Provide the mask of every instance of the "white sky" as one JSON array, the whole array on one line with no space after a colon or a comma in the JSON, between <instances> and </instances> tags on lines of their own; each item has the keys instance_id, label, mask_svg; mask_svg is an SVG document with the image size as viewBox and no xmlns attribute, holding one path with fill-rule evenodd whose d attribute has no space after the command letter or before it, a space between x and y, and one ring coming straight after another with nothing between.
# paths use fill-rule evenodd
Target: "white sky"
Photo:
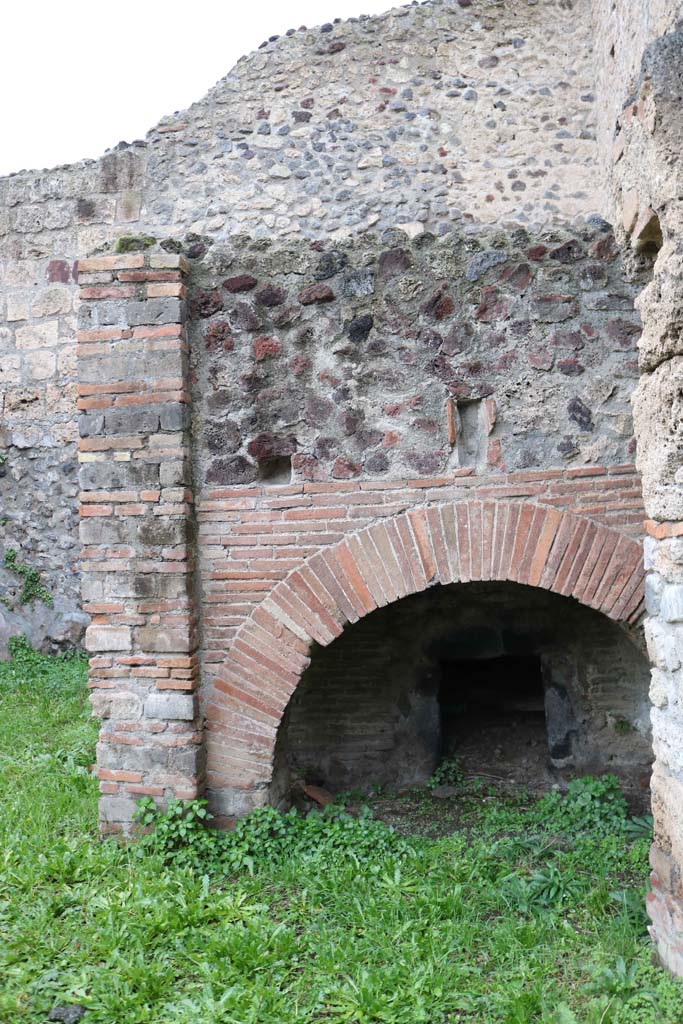
<instances>
[{"instance_id":1,"label":"white sky","mask_svg":"<svg viewBox=\"0 0 683 1024\"><path fill-rule=\"evenodd\" d=\"M0 61L0 175L27 168L51 167L89 157L97 157L120 141L141 138L162 116L187 107L224 76L242 55L256 49L265 38L305 24L310 27L339 18L384 12L402 0L167 0L70 0L66 4L48 0L4 0L2 14L3 52Z\"/></svg>"}]
</instances>

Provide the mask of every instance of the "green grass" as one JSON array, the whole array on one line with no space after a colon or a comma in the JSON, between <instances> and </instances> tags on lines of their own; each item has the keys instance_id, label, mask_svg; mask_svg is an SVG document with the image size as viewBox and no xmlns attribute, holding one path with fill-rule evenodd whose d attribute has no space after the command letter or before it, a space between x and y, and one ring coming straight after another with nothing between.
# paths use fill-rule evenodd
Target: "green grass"
<instances>
[{"instance_id":1,"label":"green grass","mask_svg":"<svg viewBox=\"0 0 683 1024\"><path fill-rule=\"evenodd\" d=\"M543 829L544 809L527 798L500 800L464 787L457 804L457 832L433 839L417 834L404 843L378 833L377 851L359 841L360 856L353 853L353 823L332 814L329 822L287 826L297 839L286 856L274 843L272 822L245 826L245 843L264 828L266 860L257 856L237 874L218 854L222 841L211 842L191 868L150 842L145 850L99 841L96 829L97 787L87 768L93 760L96 729L86 710L83 661L48 659L24 652L11 663L0 663L0 1023L44 1022L52 1006L77 1002L87 1007L84 1024L342 1024L455 1024L682 1024L683 986L652 965L643 909L648 838L563 828L554 808L555 834ZM425 794L412 798L422 834L429 815L453 816L454 806Z\"/></svg>"}]
</instances>

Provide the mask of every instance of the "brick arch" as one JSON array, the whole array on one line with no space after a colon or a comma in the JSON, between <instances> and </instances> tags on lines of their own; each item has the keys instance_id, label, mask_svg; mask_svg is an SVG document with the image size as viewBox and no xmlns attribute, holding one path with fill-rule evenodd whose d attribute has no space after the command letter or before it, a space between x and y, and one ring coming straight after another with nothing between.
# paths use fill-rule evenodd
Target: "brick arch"
<instances>
[{"instance_id":1,"label":"brick arch","mask_svg":"<svg viewBox=\"0 0 683 1024\"><path fill-rule=\"evenodd\" d=\"M573 598L619 622L634 623L642 616L644 581L641 546L636 540L587 517L525 502L471 502L436 504L407 511L367 527L314 554L274 587L239 629L225 663L218 669L206 708L208 735L208 785L213 794L225 793L217 802L226 813L239 813L268 798L278 726L287 705L310 659L311 642L328 646L350 624L378 608L437 584L497 580L538 587Z\"/></svg>"}]
</instances>

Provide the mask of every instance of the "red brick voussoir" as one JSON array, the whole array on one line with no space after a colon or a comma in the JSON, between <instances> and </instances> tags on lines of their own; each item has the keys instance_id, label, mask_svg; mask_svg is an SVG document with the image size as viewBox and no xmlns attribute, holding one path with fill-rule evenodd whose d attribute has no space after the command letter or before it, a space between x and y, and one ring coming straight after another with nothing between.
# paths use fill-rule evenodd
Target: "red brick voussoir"
<instances>
[{"instance_id":1,"label":"red brick voussoir","mask_svg":"<svg viewBox=\"0 0 683 1024\"><path fill-rule=\"evenodd\" d=\"M266 799L279 721L309 661L310 644L329 645L345 626L387 604L441 583L498 580L536 586L577 600L619 622L637 623L643 615L644 579L641 544L642 510L620 496L638 484L631 467L592 467L589 473L510 474L506 477L397 481L393 488L384 480L374 492L371 481L349 485L349 505L338 488L332 493L313 484L282 488L276 501L272 489L249 488L249 499L237 510L232 493L209 492L199 510L204 586L205 659L213 678L206 709L208 732L208 784L214 794L228 788L234 796L226 803L241 808ZM286 516L288 495L293 506L335 510L330 520L297 517L296 526ZM590 495L591 516L584 513L583 496ZM572 488L589 480L590 490ZM572 493L574 508L564 499Z\"/></svg>"}]
</instances>

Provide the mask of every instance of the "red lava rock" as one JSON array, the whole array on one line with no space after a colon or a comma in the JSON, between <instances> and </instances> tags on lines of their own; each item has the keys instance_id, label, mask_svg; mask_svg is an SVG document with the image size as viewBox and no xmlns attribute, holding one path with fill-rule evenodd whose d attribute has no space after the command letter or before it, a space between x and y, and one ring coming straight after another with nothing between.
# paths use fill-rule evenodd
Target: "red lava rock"
<instances>
[{"instance_id":1,"label":"red lava rock","mask_svg":"<svg viewBox=\"0 0 683 1024\"><path fill-rule=\"evenodd\" d=\"M262 305L269 307L275 307L281 305L285 301L286 293L282 288L275 286L271 284L267 284L258 289L255 295L256 301Z\"/></svg>"},{"instance_id":2,"label":"red lava rock","mask_svg":"<svg viewBox=\"0 0 683 1024\"><path fill-rule=\"evenodd\" d=\"M529 350L527 354L527 358L530 366L535 369L547 371L552 368L554 361L554 356L546 347L538 346Z\"/></svg>"},{"instance_id":3,"label":"red lava rock","mask_svg":"<svg viewBox=\"0 0 683 1024\"><path fill-rule=\"evenodd\" d=\"M292 455L291 462L292 469L298 478L308 481L319 481L327 478L326 471L314 455L299 453Z\"/></svg>"},{"instance_id":4,"label":"red lava rock","mask_svg":"<svg viewBox=\"0 0 683 1024\"><path fill-rule=\"evenodd\" d=\"M308 305L332 301L335 299L334 293L328 285L320 283L316 283L305 288L299 293L299 300L302 305Z\"/></svg>"},{"instance_id":5,"label":"red lava rock","mask_svg":"<svg viewBox=\"0 0 683 1024\"><path fill-rule=\"evenodd\" d=\"M230 325L225 321L212 321L207 327L205 338L205 343L207 350L212 351L219 349L225 352L233 351L234 347L234 340L231 334Z\"/></svg>"},{"instance_id":6,"label":"red lava rock","mask_svg":"<svg viewBox=\"0 0 683 1024\"><path fill-rule=\"evenodd\" d=\"M327 790L322 787L311 785L304 785L302 788L304 794L311 800L320 806L326 806L334 801L334 796Z\"/></svg>"},{"instance_id":7,"label":"red lava rock","mask_svg":"<svg viewBox=\"0 0 683 1024\"><path fill-rule=\"evenodd\" d=\"M494 321L508 319L512 306L512 299L508 296L502 295L496 287L492 286L488 286L481 289L481 302L475 313L476 320L486 323L490 323Z\"/></svg>"},{"instance_id":8,"label":"red lava rock","mask_svg":"<svg viewBox=\"0 0 683 1024\"><path fill-rule=\"evenodd\" d=\"M579 376L585 372L585 367L574 358L568 358L570 359L561 360L557 365L560 372L567 376Z\"/></svg>"},{"instance_id":9,"label":"red lava rock","mask_svg":"<svg viewBox=\"0 0 683 1024\"><path fill-rule=\"evenodd\" d=\"M578 351L584 348L584 339L579 331L558 331L554 333L551 344L554 347L566 348Z\"/></svg>"},{"instance_id":10,"label":"red lava rock","mask_svg":"<svg viewBox=\"0 0 683 1024\"><path fill-rule=\"evenodd\" d=\"M395 276L411 266L411 258L409 253L405 249L397 247L386 251L380 254L378 265L378 274L380 278L390 278Z\"/></svg>"},{"instance_id":11,"label":"red lava rock","mask_svg":"<svg viewBox=\"0 0 683 1024\"><path fill-rule=\"evenodd\" d=\"M265 359L279 354L281 350L281 343L275 338L263 336L255 339L253 345L255 360L259 362Z\"/></svg>"},{"instance_id":12,"label":"red lava rock","mask_svg":"<svg viewBox=\"0 0 683 1024\"><path fill-rule=\"evenodd\" d=\"M279 436L269 432L264 432L259 434L248 443L247 450L252 457L258 459L267 459L293 455L297 446L296 438L292 435L284 436Z\"/></svg>"},{"instance_id":13,"label":"red lava rock","mask_svg":"<svg viewBox=\"0 0 683 1024\"><path fill-rule=\"evenodd\" d=\"M350 459L343 457L338 457L333 465L331 476L337 479L349 479L359 475L361 471L361 466Z\"/></svg>"},{"instance_id":14,"label":"red lava rock","mask_svg":"<svg viewBox=\"0 0 683 1024\"><path fill-rule=\"evenodd\" d=\"M544 245L537 245L527 250L527 254L528 258L534 260L538 261L542 259L548 252L548 248Z\"/></svg>"},{"instance_id":15,"label":"red lava rock","mask_svg":"<svg viewBox=\"0 0 683 1024\"><path fill-rule=\"evenodd\" d=\"M584 255L584 251L580 244L574 238L553 250L550 254L550 258L564 264L576 261L582 259Z\"/></svg>"},{"instance_id":16,"label":"red lava rock","mask_svg":"<svg viewBox=\"0 0 683 1024\"><path fill-rule=\"evenodd\" d=\"M194 318L207 318L220 311L223 307L220 291L217 289L207 290L198 289L191 298L190 305L191 316Z\"/></svg>"},{"instance_id":17,"label":"red lava rock","mask_svg":"<svg viewBox=\"0 0 683 1024\"><path fill-rule=\"evenodd\" d=\"M612 261L618 254L618 250L614 236L609 234L597 241L591 251L591 255L599 259Z\"/></svg>"},{"instance_id":18,"label":"red lava rock","mask_svg":"<svg viewBox=\"0 0 683 1024\"><path fill-rule=\"evenodd\" d=\"M423 312L437 320L442 320L451 315L455 310L455 305L452 299L447 293L440 289L440 290L434 293L423 308Z\"/></svg>"},{"instance_id":19,"label":"red lava rock","mask_svg":"<svg viewBox=\"0 0 683 1024\"><path fill-rule=\"evenodd\" d=\"M509 369L516 362L517 354L514 350L510 350L503 353L496 362L496 370L502 370Z\"/></svg>"},{"instance_id":20,"label":"red lava rock","mask_svg":"<svg viewBox=\"0 0 683 1024\"><path fill-rule=\"evenodd\" d=\"M48 265L46 275L48 283L68 283L71 276L71 269L68 263L63 260L51 260Z\"/></svg>"},{"instance_id":21,"label":"red lava rock","mask_svg":"<svg viewBox=\"0 0 683 1024\"><path fill-rule=\"evenodd\" d=\"M310 368L311 363L309 358L297 353L290 361L289 366L292 372L296 376L301 376L306 370Z\"/></svg>"},{"instance_id":22,"label":"red lava rock","mask_svg":"<svg viewBox=\"0 0 683 1024\"><path fill-rule=\"evenodd\" d=\"M247 274L244 274L229 278L223 281L223 288L232 293L237 293L246 292L251 290L257 285L257 279L251 275Z\"/></svg>"},{"instance_id":23,"label":"red lava rock","mask_svg":"<svg viewBox=\"0 0 683 1024\"><path fill-rule=\"evenodd\" d=\"M608 322L606 329L607 334L611 342L620 349L627 349L636 347L637 340L641 333L641 326L622 319L616 319Z\"/></svg>"},{"instance_id":24,"label":"red lava rock","mask_svg":"<svg viewBox=\"0 0 683 1024\"><path fill-rule=\"evenodd\" d=\"M517 291L522 292L527 289L533 278L533 273L528 264L518 264L514 266L506 268L500 275L500 280L506 282Z\"/></svg>"}]
</instances>

